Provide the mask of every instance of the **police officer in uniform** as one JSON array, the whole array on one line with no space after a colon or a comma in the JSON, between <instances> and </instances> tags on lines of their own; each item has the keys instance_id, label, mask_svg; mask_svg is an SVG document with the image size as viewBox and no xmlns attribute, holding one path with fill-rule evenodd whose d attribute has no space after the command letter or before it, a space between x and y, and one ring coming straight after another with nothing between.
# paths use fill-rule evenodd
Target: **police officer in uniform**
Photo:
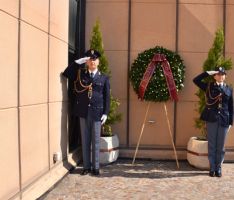
<instances>
[{"instance_id":1,"label":"police officer in uniform","mask_svg":"<svg viewBox=\"0 0 234 200\"><path fill-rule=\"evenodd\" d=\"M196 85L206 93L206 105L202 113L200 118L206 122L207 135L208 141L208 156L210 167L209 176L214 177L214 176L221 177L222 175L221 166L224 159L225 149L224 147L225 143L225 139L228 132L233 123L233 93L232 88L225 84L226 73L224 68L220 66L215 68L215 71L208 71L201 74L194 78L193 81ZM214 82L204 82L202 81L209 76L213 76Z\"/></svg>"},{"instance_id":2,"label":"police officer in uniform","mask_svg":"<svg viewBox=\"0 0 234 200\"><path fill-rule=\"evenodd\" d=\"M83 169L80 175L85 175L91 173L94 175L100 175L99 168L100 135L101 125L105 123L109 111L110 103L110 87L109 78L105 75L101 74L98 70L99 61L100 53L94 49L90 49L85 53L85 57L77 60L67 67L63 73L64 76L73 81L74 84L75 102L72 106L72 110L73 114L79 117L80 123L82 144L83 162ZM81 67L85 62L88 67ZM92 160L91 157L91 148L92 150Z\"/></svg>"}]
</instances>

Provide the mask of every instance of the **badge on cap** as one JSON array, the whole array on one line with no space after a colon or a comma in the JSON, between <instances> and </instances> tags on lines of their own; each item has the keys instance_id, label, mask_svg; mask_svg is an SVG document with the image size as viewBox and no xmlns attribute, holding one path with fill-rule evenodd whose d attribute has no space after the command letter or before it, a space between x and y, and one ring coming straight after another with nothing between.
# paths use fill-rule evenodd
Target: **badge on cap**
<instances>
[{"instance_id":1,"label":"badge on cap","mask_svg":"<svg viewBox=\"0 0 234 200\"><path fill-rule=\"evenodd\" d=\"M91 50L86 51L85 56L90 57L92 59L96 59L100 57L101 56L99 52L98 51L94 49L89 49Z\"/></svg>"}]
</instances>

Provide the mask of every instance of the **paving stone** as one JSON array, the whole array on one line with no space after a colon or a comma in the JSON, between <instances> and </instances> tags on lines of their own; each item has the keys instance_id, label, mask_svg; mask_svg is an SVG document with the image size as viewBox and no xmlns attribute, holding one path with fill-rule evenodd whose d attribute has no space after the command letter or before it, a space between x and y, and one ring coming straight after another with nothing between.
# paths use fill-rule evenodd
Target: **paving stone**
<instances>
[{"instance_id":1,"label":"paving stone","mask_svg":"<svg viewBox=\"0 0 234 200\"><path fill-rule=\"evenodd\" d=\"M151 199L160 200L210 200L217 199L234 200L234 163L223 163L223 177L220 178L208 176L208 171L199 170L189 165L186 161L180 162L180 169L177 169L175 161L162 161L136 160L135 165L131 164L131 160L122 159L113 164L101 167L101 175L97 177L89 175L83 176L80 175L81 167L77 168L70 173L49 192L37 200L90 200L123 200L147 200Z\"/></svg>"}]
</instances>

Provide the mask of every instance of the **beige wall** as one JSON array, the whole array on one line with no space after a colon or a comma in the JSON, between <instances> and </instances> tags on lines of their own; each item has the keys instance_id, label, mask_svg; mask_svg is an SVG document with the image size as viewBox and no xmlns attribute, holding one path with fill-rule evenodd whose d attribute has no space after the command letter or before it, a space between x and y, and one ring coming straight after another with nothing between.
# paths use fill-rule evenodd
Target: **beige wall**
<instances>
[{"instance_id":1,"label":"beige wall","mask_svg":"<svg viewBox=\"0 0 234 200\"><path fill-rule=\"evenodd\" d=\"M177 49L183 60L186 66L185 88L179 94L179 100L175 112L173 102L167 102L167 106L171 123L172 131L174 126L174 111L176 116L176 147L181 150L185 150L189 137L199 134L198 130L194 128L194 118L198 116L195 110L198 100L194 93L198 90L192 82L193 77L197 74L201 72L203 63L207 56L208 51L212 44L217 28L223 25L223 0L180 0L178 7L178 39L176 42L176 0L131 0L131 23L130 32L131 36L130 57L131 64L139 53L154 46L159 45L175 51L177 42ZM96 19L100 19L105 51L109 62L112 73L111 84L113 95L119 98L121 102L120 110L123 114L123 118L122 122L114 126L114 131L119 135L121 145L123 149L133 149L136 145L147 106L147 102L140 102L130 85L130 97L129 107L130 111L129 124L129 146L127 146L127 94L128 48L128 23L129 19L128 12L129 0L115 0L111 1L103 0L87 0L86 31L86 47L89 47L90 34ZM169 135L163 103L151 103L150 110L141 142L141 147L152 150L167 149L172 147ZM234 19L233 21L234 1L228 0L226 7L226 56L234 58L234 41L233 37L234 33ZM233 131L232 129L228 137L227 146L234 149ZM231 71L228 77L228 82L234 84L233 78L234 74ZM149 120L154 120L155 124L148 123ZM124 154L128 156L132 156L132 154ZM154 158L161 158L159 155ZM171 158L171 156L166 155L166 157Z\"/></svg>"},{"instance_id":2,"label":"beige wall","mask_svg":"<svg viewBox=\"0 0 234 200\"><path fill-rule=\"evenodd\" d=\"M0 79L0 89L1 93L0 110L0 175L1 179L0 186L0 199L7 199L11 197L18 199L35 199L30 192L27 192L27 188L31 185L37 182L44 176L52 172L61 163L53 164L53 152L62 152L63 156L67 156L67 136L66 103L67 99L66 94L66 80L60 79L59 75L67 65L68 61L68 25L69 1L65 0L45 0L41 1L33 0L0 0L0 22L1 26L0 41L0 64L1 68ZM65 172L55 174L54 178L61 177ZM53 181L49 184L52 185Z\"/></svg>"}]
</instances>

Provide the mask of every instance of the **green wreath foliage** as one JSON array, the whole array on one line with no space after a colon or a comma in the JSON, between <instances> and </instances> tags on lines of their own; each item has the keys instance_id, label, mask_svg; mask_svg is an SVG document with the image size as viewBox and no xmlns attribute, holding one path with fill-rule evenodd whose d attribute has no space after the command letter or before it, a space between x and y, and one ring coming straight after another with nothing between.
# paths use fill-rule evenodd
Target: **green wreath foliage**
<instances>
[{"instance_id":1,"label":"green wreath foliage","mask_svg":"<svg viewBox=\"0 0 234 200\"><path fill-rule=\"evenodd\" d=\"M155 53L157 53L164 54L169 62L174 79L177 90L177 91L181 90L184 86L183 84L185 76L185 67L183 63L183 61L178 54L162 47L157 46L154 48L148 49L141 53L139 53L137 58L133 63L131 67L130 74L130 79L134 89L138 96L138 90L141 81L148 65L151 61ZM171 98L170 97L167 86L166 79L164 75L161 63L157 63L157 65L153 75L152 76L146 89L144 97L144 100L158 102L166 101Z\"/></svg>"}]
</instances>

